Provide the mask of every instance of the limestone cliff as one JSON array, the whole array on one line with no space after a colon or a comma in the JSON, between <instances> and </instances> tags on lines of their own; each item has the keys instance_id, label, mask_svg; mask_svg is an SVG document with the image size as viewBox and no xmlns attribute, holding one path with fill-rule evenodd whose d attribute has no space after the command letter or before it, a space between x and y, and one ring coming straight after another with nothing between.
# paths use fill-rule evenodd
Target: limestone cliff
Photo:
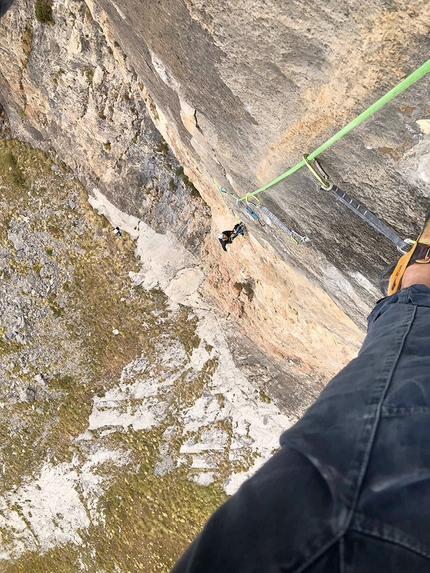
<instances>
[{"instance_id":1,"label":"limestone cliff","mask_svg":"<svg viewBox=\"0 0 430 573\"><path fill-rule=\"evenodd\" d=\"M2 320L0 332L3 457L8 461L0 506L0 525L7 533L0 557L16 572L47 565L41 553L53 560L51 570L91 569L93 556L102 571L165 571L214 505L228 492L274 448L278 433L305 409L332 375L355 354L363 335L364 317L378 296L377 277L384 264L397 255L396 249L329 196L322 195L310 173L302 170L259 197L287 225L311 240L299 246L267 220L262 227L229 195L219 193L218 184L241 197L286 170L428 58L429 5L420 1L314 4L276 0L98 0L17 0L0 22L0 130ZM402 235L415 235L430 193L428 77L424 79L320 157L332 179ZM248 231L223 253L215 235L243 218ZM83 183L94 208L125 231L124 242L116 242L107 221L91 212L74 175ZM65 495L58 512L48 504L55 487ZM46 151L51 159L16 142L12 137ZM34 8L42 3L51 7L44 17ZM209 299L217 303L220 318L216 319ZM107 538L107 564L100 544ZM132 249L138 248L140 269Z\"/></svg>"},{"instance_id":2,"label":"limestone cliff","mask_svg":"<svg viewBox=\"0 0 430 573\"><path fill-rule=\"evenodd\" d=\"M206 290L242 326L242 330L277 361L290 382L282 387L278 396L301 411L300 386L314 388L311 394L355 352L362 334L335 304L348 300L350 315L358 321L369 305L335 266L337 253L332 261L316 248L329 221L321 222L321 235L314 246L297 247L274 229L258 229L249 219L246 240L239 239L226 257L219 248L214 234L245 215L228 211L208 174L223 182L229 179L238 193L251 188L244 181L258 182L249 166L260 164L259 172L272 135L286 122L284 115L269 123L266 116L269 101L262 97L257 107L263 116L254 118L243 101L227 87L234 81L221 72L220 42L210 36L204 20L199 21L197 8L178 3L146 4L143 19L127 17L114 3L103 6L110 16L99 5L72 1L53 3L52 22L39 22L33 11L33 6L18 0L0 23L3 60L0 79L0 96L14 135L53 152L70 166L89 190L99 189L119 207L161 231L173 230L188 249L201 254L206 268ZM295 207L320 219L320 206L302 201ZM212 232L208 239L208 210L194 184L212 209ZM359 274L357 280L375 296L370 283ZM275 169L289 157L280 149ZM162 39L162 50L151 44L151 37ZM293 224L307 232L305 223L297 217ZM259 80L260 87L270 83L266 73ZM320 288L321 277L334 302ZM230 75L240 70L232 60ZM154 123L175 152L176 160ZM244 45L233 58L245 54ZM169 60L176 48L175 65ZM271 171L262 170L261 179ZM175 68L185 71L184 78Z\"/></svg>"}]
</instances>

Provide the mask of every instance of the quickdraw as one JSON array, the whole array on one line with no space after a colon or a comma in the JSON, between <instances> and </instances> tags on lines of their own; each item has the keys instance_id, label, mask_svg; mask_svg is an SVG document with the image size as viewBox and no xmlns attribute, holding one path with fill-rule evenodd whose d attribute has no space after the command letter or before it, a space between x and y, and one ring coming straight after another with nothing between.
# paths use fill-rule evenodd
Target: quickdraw
<instances>
[{"instance_id":1,"label":"quickdraw","mask_svg":"<svg viewBox=\"0 0 430 573\"><path fill-rule=\"evenodd\" d=\"M256 197L250 194L246 198L247 204L250 204L251 200L253 200L252 206L256 208L263 213L290 237L294 243L299 244L309 242L309 238L301 235L295 231L286 226L279 218L266 207L261 204L260 200Z\"/></svg>"},{"instance_id":2,"label":"quickdraw","mask_svg":"<svg viewBox=\"0 0 430 573\"><path fill-rule=\"evenodd\" d=\"M331 183L328 177L317 160L309 160L307 155L303 155L303 159L305 163L320 184L320 188L331 193L349 209L366 222L373 228L383 235L395 245L402 254L406 253L414 242L409 239L403 239L393 230L384 223L375 215L350 195L342 190L337 186Z\"/></svg>"}]
</instances>

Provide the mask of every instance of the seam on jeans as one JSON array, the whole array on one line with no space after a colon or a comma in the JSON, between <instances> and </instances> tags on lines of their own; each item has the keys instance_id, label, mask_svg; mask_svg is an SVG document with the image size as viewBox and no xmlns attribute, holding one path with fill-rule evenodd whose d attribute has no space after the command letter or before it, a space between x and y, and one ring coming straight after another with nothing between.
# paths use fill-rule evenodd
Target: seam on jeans
<instances>
[{"instance_id":1,"label":"seam on jeans","mask_svg":"<svg viewBox=\"0 0 430 573\"><path fill-rule=\"evenodd\" d=\"M384 405L382 411L382 416L383 418L407 416L417 414L430 414L430 407L422 406L406 407L400 406L396 406Z\"/></svg>"},{"instance_id":2,"label":"seam on jeans","mask_svg":"<svg viewBox=\"0 0 430 573\"><path fill-rule=\"evenodd\" d=\"M356 531L363 534L395 544L430 560L430 549L423 546L422 542L410 536L400 529L374 519L367 518L362 514L356 514L357 519L350 528L351 531ZM383 528L384 532L380 531L376 532L364 523L365 520L367 522L372 521L379 529Z\"/></svg>"},{"instance_id":3,"label":"seam on jeans","mask_svg":"<svg viewBox=\"0 0 430 573\"><path fill-rule=\"evenodd\" d=\"M328 542L318 551L314 555L292 572L294 573L302 573L329 549L343 537L344 533L343 532Z\"/></svg>"},{"instance_id":4,"label":"seam on jeans","mask_svg":"<svg viewBox=\"0 0 430 573\"><path fill-rule=\"evenodd\" d=\"M417 306L410 306L411 310L408 322L405 321L405 329L396 353L393 356L393 360L390 368L386 368L387 374L384 386L383 385L382 392L378 389L379 397L379 402L376 409L373 421L373 425L370 429L370 435L367 441L367 445L362 456L362 461L359 476L356 482L355 493L354 499L351 508L349 517L346 521L343 533L347 530L350 524L357 506L366 472L367 472L371 454L373 448L378 427L380 422L383 403L391 383L397 365L408 335L410 331L416 315Z\"/></svg>"}]
</instances>

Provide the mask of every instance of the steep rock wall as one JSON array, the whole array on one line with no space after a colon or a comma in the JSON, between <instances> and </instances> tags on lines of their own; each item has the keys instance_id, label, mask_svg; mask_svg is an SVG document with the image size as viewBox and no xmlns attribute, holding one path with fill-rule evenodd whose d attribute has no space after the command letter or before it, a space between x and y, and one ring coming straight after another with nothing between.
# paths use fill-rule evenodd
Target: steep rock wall
<instances>
[{"instance_id":1,"label":"steep rock wall","mask_svg":"<svg viewBox=\"0 0 430 573\"><path fill-rule=\"evenodd\" d=\"M365 316L377 296L377 278L382 266L397 254L394 248L330 197L322 196L310 174L302 171L260 196L283 222L312 239L307 245L295 246L283 232L267 225L262 229L247 218L248 236L237 239L227 255L220 251L215 233L247 215L235 201L220 195L212 179L241 196L285 170L394 85L426 58L428 7L422 2L385 4L373 1L364 8L353 1L341 7L329 4L319 9L293 2L204 2L124 0L120 5L108 0L53 2L53 24L43 24L35 19L32 3L18 0L0 23L1 68L0 95L14 135L53 152L70 165L89 190L99 189L121 208L160 230L172 229L193 252L202 252L207 291L261 348L280 361L288 381L290 400L299 385L316 389L357 351ZM426 78L322 156L322 162L336 183L357 198L402 234L415 234L428 196L428 142L425 135L428 82ZM212 232L209 236L208 210L181 171L181 163L212 211ZM160 131L173 150L179 164L160 136Z\"/></svg>"},{"instance_id":2,"label":"steep rock wall","mask_svg":"<svg viewBox=\"0 0 430 573\"><path fill-rule=\"evenodd\" d=\"M265 183L299 161L303 152L309 153L428 58L429 4L419 1L329 3L321 7L300 2L223 0L219 2L192 0L145 2L126 0L119 6L111 0L100 0L113 22L113 28L157 105L158 124L184 163L194 167L200 185L213 189L208 172L224 186L241 196ZM428 144L423 147L420 121L427 117L429 79L424 79L323 155L321 160L335 182L403 235L414 235L425 209L428 192ZM377 294L375 288L381 268L396 255L395 248L330 197L323 197L311 175L302 171L259 197L286 223L312 239L309 247L285 254L283 237L264 236L284 259L320 285L355 320L361 322ZM357 308L357 298L364 303Z\"/></svg>"},{"instance_id":3,"label":"steep rock wall","mask_svg":"<svg viewBox=\"0 0 430 573\"><path fill-rule=\"evenodd\" d=\"M44 149L53 151L74 170L90 192L95 186L111 197L115 197L120 207L136 216L145 214L145 220L158 230L169 229L179 234L191 251L199 252L202 239L209 229L209 210L196 193L192 194L183 177L183 171L149 118L142 93L143 88L134 71L127 63L127 56L111 35L108 28L103 30L85 3L73 1L54 5L54 23L40 23L35 16L33 3L17 2L0 23L2 58L0 88L2 102L7 112L14 135Z\"/></svg>"}]
</instances>

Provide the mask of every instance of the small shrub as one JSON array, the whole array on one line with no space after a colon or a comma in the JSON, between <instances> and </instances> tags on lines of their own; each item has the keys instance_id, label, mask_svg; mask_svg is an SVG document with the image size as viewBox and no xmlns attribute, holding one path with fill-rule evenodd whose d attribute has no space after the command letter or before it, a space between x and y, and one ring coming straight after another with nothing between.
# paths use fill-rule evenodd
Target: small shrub
<instances>
[{"instance_id":1,"label":"small shrub","mask_svg":"<svg viewBox=\"0 0 430 573\"><path fill-rule=\"evenodd\" d=\"M259 393L261 401L265 402L266 403L271 403L271 400L269 396L262 390L261 389Z\"/></svg>"},{"instance_id":2,"label":"small shrub","mask_svg":"<svg viewBox=\"0 0 430 573\"><path fill-rule=\"evenodd\" d=\"M155 120L159 120L159 114L158 114L156 106L152 99L148 95L148 100L147 100L149 108Z\"/></svg>"},{"instance_id":3,"label":"small shrub","mask_svg":"<svg viewBox=\"0 0 430 573\"><path fill-rule=\"evenodd\" d=\"M190 191L190 194L192 197L201 198L201 195L197 188L191 183L188 187Z\"/></svg>"},{"instance_id":4,"label":"small shrub","mask_svg":"<svg viewBox=\"0 0 430 573\"><path fill-rule=\"evenodd\" d=\"M110 141L108 141L103 144L105 149L105 150L109 151L111 149L111 145Z\"/></svg>"},{"instance_id":5,"label":"small shrub","mask_svg":"<svg viewBox=\"0 0 430 573\"><path fill-rule=\"evenodd\" d=\"M184 170L182 166L181 166L175 171L175 175L179 177L180 176L184 174Z\"/></svg>"},{"instance_id":6,"label":"small shrub","mask_svg":"<svg viewBox=\"0 0 430 573\"><path fill-rule=\"evenodd\" d=\"M186 175L183 175L183 180L184 184L189 191L190 191L190 195L193 197L201 197L200 193L199 192L194 185Z\"/></svg>"},{"instance_id":7,"label":"small shrub","mask_svg":"<svg viewBox=\"0 0 430 573\"><path fill-rule=\"evenodd\" d=\"M48 303L54 316L58 318L63 314L63 310L60 305L55 294L51 293L48 297Z\"/></svg>"},{"instance_id":8,"label":"small shrub","mask_svg":"<svg viewBox=\"0 0 430 573\"><path fill-rule=\"evenodd\" d=\"M51 24L54 22L53 18L51 1L47 0L36 0L35 7L35 13L36 17L39 22L47 24Z\"/></svg>"},{"instance_id":9,"label":"small shrub","mask_svg":"<svg viewBox=\"0 0 430 573\"><path fill-rule=\"evenodd\" d=\"M20 188L24 188L25 184L25 181L22 174L15 156L11 151L5 151L0 158L0 173L11 183L15 185Z\"/></svg>"},{"instance_id":10,"label":"small shrub","mask_svg":"<svg viewBox=\"0 0 430 573\"><path fill-rule=\"evenodd\" d=\"M33 38L33 30L30 22L27 22L23 33L22 40L22 46L24 53L24 58L22 61L23 68L27 68L28 60L31 50Z\"/></svg>"},{"instance_id":11,"label":"small shrub","mask_svg":"<svg viewBox=\"0 0 430 573\"><path fill-rule=\"evenodd\" d=\"M92 82L94 75L94 68L90 66L82 66L80 69L84 72L90 84Z\"/></svg>"},{"instance_id":12,"label":"small shrub","mask_svg":"<svg viewBox=\"0 0 430 573\"><path fill-rule=\"evenodd\" d=\"M174 191L176 189L176 185L173 179L171 180L170 181L168 186L169 190Z\"/></svg>"},{"instance_id":13,"label":"small shrub","mask_svg":"<svg viewBox=\"0 0 430 573\"><path fill-rule=\"evenodd\" d=\"M165 155L168 153L169 149L167 142L162 138L158 143L156 147L156 152L161 153Z\"/></svg>"},{"instance_id":14,"label":"small shrub","mask_svg":"<svg viewBox=\"0 0 430 573\"><path fill-rule=\"evenodd\" d=\"M241 291L242 292L246 295L249 301L251 302L254 296L254 290L253 285L251 281L246 281L248 282L238 282L234 283L234 287L238 292L240 296Z\"/></svg>"}]
</instances>

